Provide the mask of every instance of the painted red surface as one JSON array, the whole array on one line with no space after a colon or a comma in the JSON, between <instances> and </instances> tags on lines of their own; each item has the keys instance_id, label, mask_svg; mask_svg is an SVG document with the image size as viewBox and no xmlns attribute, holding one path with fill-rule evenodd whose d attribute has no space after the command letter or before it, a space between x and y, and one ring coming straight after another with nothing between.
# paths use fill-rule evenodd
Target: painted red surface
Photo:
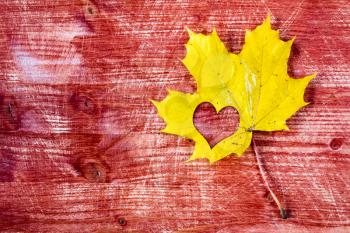
<instances>
[{"instance_id":1,"label":"painted red surface","mask_svg":"<svg viewBox=\"0 0 350 233\"><path fill-rule=\"evenodd\" d=\"M0 232L276 232L350 232L350 149L349 145L350 123L350 6L347 0L311 1L264 0L230 1L130 1L98 0L94 1L6 0L1 4L0 41ZM255 137L271 186L288 210L289 218L282 221L275 205L268 197L266 189L259 173L253 151L249 149L241 159L232 156L212 165L203 160L185 163L193 148L193 143L177 137L158 133L164 124L148 100L165 98L167 88L190 92L195 88L194 82L179 60L185 55L184 44L188 38L185 26L197 32L209 32L214 26L230 51L238 52L243 45L244 29L253 28L262 22L269 12L272 17L273 28L280 28L283 39L297 36L290 61L290 73L297 78L318 71L318 75L306 92L306 99L312 103L289 120L290 132L257 133ZM207 107L198 111L195 121L201 126L208 122L212 126L227 125L218 132L219 127L210 127L205 130L211 138L232 132L227 117L235 111L220 113L224 118L213 121L215 117Z\"/></svg>"}]
</instances>

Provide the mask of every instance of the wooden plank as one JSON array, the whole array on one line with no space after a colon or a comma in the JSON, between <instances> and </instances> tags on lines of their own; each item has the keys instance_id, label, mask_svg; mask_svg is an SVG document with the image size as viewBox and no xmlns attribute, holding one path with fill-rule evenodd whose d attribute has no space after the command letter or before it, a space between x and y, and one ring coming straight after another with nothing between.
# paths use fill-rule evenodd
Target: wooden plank
<instances>
[{"instance_id":1,"label":"wooden plank","mask_svg":"<svg viewBox=\"0 0 350 233\"><path fill-rule=\"evenodd\" d=\"M350 149L349 145L350 125L350 59L350 7L347 1L216 1L199 2L195 1L90 1L9 0L1 5L0 38L1 62L0 69L0 228L3 232L222 232L350 232ZM311 104L296 114L288 123L291 131L270 133L256 132L257 147L262 156L271 186L288 210L289 218L281 221L276 206L269 198L259 173L253 151L249 149L242 158L230 157L211 165L203 160L185 163L193 148L193 142L158 132L165 126L148 100L165 98L167 88L190 92L195 91L195 84L179 59L185 55L184 44L188 38L185 26L197 32L209 32L214 26L230 51L238 52L244 43L244 29L252 28L261 23L269 12L272 17L273 28L280 28L282 39L296 38L290 61L290 74L298 78L317 71L318 75L306 92L306 98ZM207 107L199 110L195 120L201 125L209 122L214 127L208 130L214 135L231 133L227 119L235 113L225 113L218 122ZM216 131L217 126L227 124L222 133Z\"/></svg>"}]
</instances>

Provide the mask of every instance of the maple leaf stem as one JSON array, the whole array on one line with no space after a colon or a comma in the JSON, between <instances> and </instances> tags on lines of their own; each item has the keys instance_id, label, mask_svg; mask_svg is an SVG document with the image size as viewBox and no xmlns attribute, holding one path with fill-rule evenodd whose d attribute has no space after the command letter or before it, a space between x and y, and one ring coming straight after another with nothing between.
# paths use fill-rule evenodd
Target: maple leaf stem
<instances>
[{"instance_id":1,"label":"maple leaf stem","mask_svg":"<svg viewBox=\"0 0 350 233\"><path fill-rule=\"evenodd\" d=\"M275 194L272 190L269 184L266 172L263 167L262 159L260 154L257 149L256 144L254 137L254 133L252 136L252 147L256 157L257 163L260 173L265 185L269 192L272 198L278 207L280 212L281 218L283 219L287 219L288 217L287 213L285 209L282 205L279 200Z\"/></svg>"}]
</instances>

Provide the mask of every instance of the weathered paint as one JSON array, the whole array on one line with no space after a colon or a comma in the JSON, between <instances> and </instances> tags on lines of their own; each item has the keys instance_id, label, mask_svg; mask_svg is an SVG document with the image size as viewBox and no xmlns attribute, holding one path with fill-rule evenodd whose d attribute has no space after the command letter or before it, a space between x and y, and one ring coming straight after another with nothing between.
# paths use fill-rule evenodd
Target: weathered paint
<instances>
[{"instance_id":1,"label":"weathered paint","mask_svg":"<svg viewBox=\"0 0 350 233\"><path fill-rule=\"evenodd\" d=\"M176 232L350 232L350 149L349 145L350 125L350 61L348 57L350 46L350 6L347 0L313 1L255 1L134 1L98 0L92 1L6 0L1 3L0 40L0 134L0 229L4 232ZM212 165L204 161L185 162L193 149L193 143L174 136L158 133L164 125L148 99L164 99L167 88L188 92L194 92L194 82L180 60L185 54L184 44L187 40L186 26L197 32L216 30L230 51L238 52L242 46L245 28L252 28L261 23L269 12L272 17L272 27L280 29L284 40L296 36L290 61L290 75L300 77L317 71L318 75L306 92L306 98L311 104L296 114L288 123L290 132L256 133L255 138L273 189L289 212L289 219L282 220L274 203L269 199L251 148L240 158L230 157ZM196 120L201 124L215 118L203 111ZM225 124L221 119L210 124ZM223 134L233 132L229 128Z\"/></svg>"}]
</instances>

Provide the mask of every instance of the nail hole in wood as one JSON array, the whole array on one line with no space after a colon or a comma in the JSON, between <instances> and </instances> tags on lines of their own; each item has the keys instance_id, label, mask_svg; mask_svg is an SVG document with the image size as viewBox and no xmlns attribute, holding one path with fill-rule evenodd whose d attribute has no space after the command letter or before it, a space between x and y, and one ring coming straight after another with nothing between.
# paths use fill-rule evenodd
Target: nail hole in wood
<instances>
[{"instance_id":1,"label":"nail hole in wood","mask_svg":"<svg viewBox=\"0 0 350 233\"><path fill-rule=\"evenodd\" d=\"M70 102L74 108L87 114L95 114L98 110L97 111L97 106L92 98L83 94L77 93L76 93L72 95L70 99Z\"/></svg>"},{"instance_id":2,"label":"nail hole in wood","mask_svg":"<svg viewBox=\"0 0 350 233\"><path fill-rule=\"evenodd\" d=\"M117 219L119 225L121 226L125 226L127 223L126 219L123 217L119 217L118 220Z\"/></svg>"},{"instance_id":3,"label":"nail hole in wood","mask_svg":"<svg viewBox=\"0 0 350 233\"><path fill-rule=\"evenodd\" d=\"M94 13L92 8L90 7L88 7L87 10L89 13L89 14L93 14Z\"/></svg>"}]
</instances>

